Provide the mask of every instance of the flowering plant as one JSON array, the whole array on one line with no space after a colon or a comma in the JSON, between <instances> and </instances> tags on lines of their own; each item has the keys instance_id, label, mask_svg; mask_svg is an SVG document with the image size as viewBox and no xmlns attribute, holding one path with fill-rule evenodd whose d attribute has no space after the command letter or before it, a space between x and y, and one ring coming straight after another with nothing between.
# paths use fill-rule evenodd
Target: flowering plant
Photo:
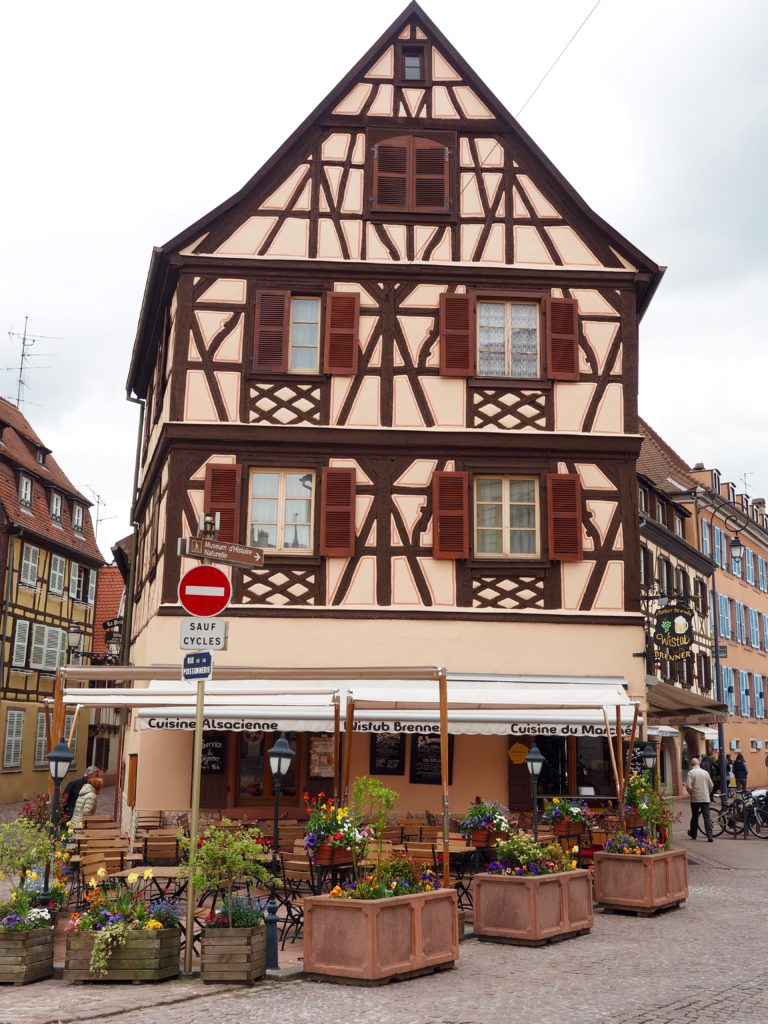
<instances>
[{"instance_id":1,"label":"flowering plant","mask_svg":"<svg viewBox=\"0 0 768 1024\"><path fill-rule=\"evenodd\" d=\"M663 844L657 842L636 837L626 833L617 833L606 841L604 850L609 853L639 856L653 855L662 852L664 848Z\"/></svg>"},{"instance_id":2,"label":"flowering plant","mask_svg":"<svg viewBox=\"0 0 768 1024\"><path fill-rule=\"evenodd\" d=\"M327 797L321 792L315 797L310 798L309 793L304 794L305 806L308 816L306 824L304 846L311 857L326 840L334 847L350 850L356 854L363 853L367 847L368 842L373 836L373 829L362 824L360 818L347 807L336 806L332 797Z\"/></svg>"},{"instance_id":3,"label":"flowering plant","mask_svg":"<svg viewBox=\"0 0 768 1024\"><path fill-rule=\"evenodd\" d=\"M478 797L470 806L465 814L464 819L461 823L461 833L468 839L472 831L485 830L492 832L508 832L511 824L507 810L497 803L480 801Z\"/></svg>"},{"instance_id":4,"label":"flowering plant","mask_svg":"<svg viewBox=\"0 0 768 1024\"><path fill-rule=\"evenodd\" d=\"M592 815L587 804L554 797L546 802L542 816L542 821L551 823L568 821L580 823L586 823Z\"/></svg>"},{"instance_id":5,"label":"flowering plant","mask_svg":"<svg viewBox=\"0 0 768 1024\"><path fill-rule=\"evenodd\" d=\"M205 922L206 927L224 927L243 928L260 926L263 922L264 901L247 897L234 897L224 901L218 909L210 912Z\"/></svg>"},{"instance_id":6,"label":"flowering plant","mask_svg":"<svg viewBox=\"0 0 768 1024\"><path fill-rule=\"evenodd\" d=\"M557 873L576 869L577 863L572 851L567 854L559 843L543 844L536 841L524 831L516 831L510 835L508 840L500 842L496 848L497 859L489 864L487 868L488 873L518 876L536 876Z\"/></svg>"},{"instance_id":7,"label":"flowering plant","mask_svg":"<svg viewBox=\"0 0 768 1024\"><path fill-rule=\"evenodd\" d=\"M11 891L8 902L0 908L0 932L7 931L29 931L50 926L52 922L51 912L46 908L38 907L33 893L18 886Z\"/></svg>"},{"instance_id":8,"label":"flowering plant","mask_svg":"<svg viewBox=\"0 0 768 1024\"><path fill-rule=\"evenodd\" d=\"M340 898L370 900L432 891L440 888L439 880L433 868L428 865L416 866L407 857L395 855L381 862L375 873L336 886L329 894L332 898Z\"/></svg>"}]
</instances>

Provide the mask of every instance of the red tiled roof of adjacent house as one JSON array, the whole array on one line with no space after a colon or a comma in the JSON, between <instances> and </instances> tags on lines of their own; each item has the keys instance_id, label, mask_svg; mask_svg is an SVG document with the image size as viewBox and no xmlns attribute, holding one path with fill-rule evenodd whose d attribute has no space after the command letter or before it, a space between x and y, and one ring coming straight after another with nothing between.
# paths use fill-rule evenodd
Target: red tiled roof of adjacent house
<instances>
[{"instance_id":1,"label":"red tiled roof of adjacent house","mask_svg":"<svg viewBox=\"0 0 768 1024\"><path fill-rule=\"evenodd\" d=\"M84 559L103 563L103 558L97 546L89 511L91 502L75 488L19 409L4 399L0 399L0 424L2 428L0 439L0 501L7 520L18 524L27 531L73 552ZM28 509L22 506L19 499L19 473L25 474L32 482L32 508ZM62 497L61 524L51 521L50 504L52 491L57 493ZM73 501L83 507L83 534L74 532L72 521ZM38 450L44 454L44 464L38 462L37 455Z\"/></svg>"},{"instance_id":2,"label":"red tiled roof of adjacent house","mask_svg":"<svg viewBox=\"0 0 768 1024\"><path fill-rule=\"evenodd\" d=\"M120 571L116 565L112 564L103 567L98 570L97 586L94 617L93 655L104 655L108 653L108 648L102 623L118 616L124 588L124 582Z\"/></svg>"},{"instance_id":3,"label":"red tiled roof of adjacent house","mask_svg":"<svg viewBox=\"0 0 768 1024\"><path fill-rule=\"evenodd\" d=\"M639 432L644 436L637 462L637 473L647 478L662 491L671 495L679 494L696 487L698 482L690 475L691 468L645 421L639 418Z\"/></svg>"}]
</instances>

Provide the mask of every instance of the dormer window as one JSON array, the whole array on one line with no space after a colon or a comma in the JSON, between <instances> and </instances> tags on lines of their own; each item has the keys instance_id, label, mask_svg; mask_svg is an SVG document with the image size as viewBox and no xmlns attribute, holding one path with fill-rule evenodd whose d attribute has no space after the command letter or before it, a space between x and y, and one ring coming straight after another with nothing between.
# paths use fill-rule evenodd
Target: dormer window
<instances>
[{"instance_id":1,"label":"dormer window","mask_svg":"<svg viewBox=\"0 0 768 1024\"><path fill-rule=\"evenodd\" d=\"M430 48L428 42L410 41L402 41L397 44L395 79L395 84L406 87L425 87L431 85L430 64Z\"/></svg>"},{"instance_id":2,"label":"dormer window","mask_svg":"<svg viewBox=\"0 0 768 1024\"><path fill-rule=\"evenodd\" d=\"M639 488L639 508L642 513L647 513L649 508L649 497L647 489L641 486Z\"/></svg>"},{"instance_id":3,"label":"dormer window","mask_svg":"<svg viewBox=\"0 0 768 1024\"><path fill-rule=\"evenodd\" d=\"M32 510L32 482L31 478L21 473L19 481L19 501L22 508L28 510Z\"/></svg>"},{"instance_id":4,"label":"dormer window","mask_svg":"<svg viewBox=\"0 0 768 1024\"><path fill-rule=\"evenodd\" d=\"M61 495L55 492L52 492L50 502L50 515L51 519L54 524L61 525L62 515L62 500Z\"/></svg>"},{"instance_id":5,"label":"dormer window","mask_svg":"<svg viewBox=\"0 0 768 1024\"><path fill-rule=\"evenodd\" d=\"M36 459L39 465L45 466L45 452L41 449L36 450Z\"/></svg>"},{"instance_id":6,"label":"dormer window","mask_svg":"<svg viewBox=\"0 0 768 1024\"><path fill-rule=\"evenodd\" d=\"M728 499L730 503L735 503L736 498L735 485L730 483L728 485Z\"/></svg>"},{"instance_id":7,"label":"dormer window","mask_svg":"<svg viewBox=\"0 0 768 1024\"><path fill-rule=\"evenodd\" d=\"M84 531L83 526L83 507L76 503L73 504L72 519L72 523L74 532L82 535Z\"/></svg>"},{"instance_id":8,"label":"dormer window","mask_svg":"<svg viewBox=\"0 0 768 1024\"><path fill-rule=\"evenodd\" d=\"M712 488L719 496L721 483L720 478L720 474L718 470L712 470Z\"/></svg>"}]
</instances>

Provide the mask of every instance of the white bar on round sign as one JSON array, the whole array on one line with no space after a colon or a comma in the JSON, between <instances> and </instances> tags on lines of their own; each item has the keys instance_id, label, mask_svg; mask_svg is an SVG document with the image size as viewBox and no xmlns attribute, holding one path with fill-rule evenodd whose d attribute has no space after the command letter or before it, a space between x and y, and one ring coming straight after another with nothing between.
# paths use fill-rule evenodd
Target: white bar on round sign
<instances>
[{"instance_id":1,"label":"white bar on round sign","mask_svg":"<svg viewBox=\"0 0 768 1024\"><path fill-rule=\"evenodd\" d=\"M207 596L214 597L223 596L225 593L225 588L223 587L186 585L184 588L185 595L200 596Z\"/></svg>"}]
</instances>

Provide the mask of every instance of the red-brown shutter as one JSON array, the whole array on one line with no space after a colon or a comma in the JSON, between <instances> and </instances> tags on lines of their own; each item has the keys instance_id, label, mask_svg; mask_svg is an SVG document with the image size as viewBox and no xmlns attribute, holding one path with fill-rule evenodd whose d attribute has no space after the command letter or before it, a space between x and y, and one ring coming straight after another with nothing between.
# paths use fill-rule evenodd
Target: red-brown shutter
<instances>
[{"instance_id":1,"label":"red-brown shutter","mask_svg":"<svg viewBox=\"0 0 768 1024\"><path fill-rule=\"evenodd\" d=\"M206 468L204 495L204 512L219 513L220 525L217 540L234 543L240 543L240 508L242 467L238 465L225 465L209 464Z\"/></svg>"},{"instance_id":2,"label":"red-brown shutter","mask_svg":"<svg viewBox=\"0 0 768 1024\"><path fill-rule=\"evenodd\" d=\"M256 372L286 372L288 359L288 340L290 317L290 294L286 291L259 291L256 296L255 312L253 368Z\"/></svg>"},{"instance_id":3,"label":"red-brown shutter","mask_svg":"<svg viewBox=\"0 0 768 1024\"><path fill-rule=\"evenodd\" d=\"M323 468L322 474L320 521L320 554L331 557L347 557L354 554L356 533L355 524L356 474L353 468Z\"/></svg>"},{"instance_id":4,"label":"red-brown shutter","mask_svg":"<svg viewBox=\"0 0 768 1024\"><path fill-rule=\"evenodd\" d=\"M558 380L577 380L579 376L579 329L577 303L575 299L549 298L546 302L546 321L547 371L550 378Z\"/></svg>"},{"instance_id":5,"label":"red-brown shutter","mask_svg":"<svg viewBox=\"0 0 768 1024\"><path fill-rule=\"evenodd\" d=\"M440 375L445 376L469 376L475 373L475 299L473 295L465 294L443 293L440 298Z\"/></svg>"},{"instance_id":6,"label":"red-brown shutter","mask_svg":"<svg viewBox=\"0 0 768 1024\"><path fill-rule=\"evenodd\" d=\"M357 372L359 345L359 321L360 299L359 294L353 293L331 292L327 298L327 302L324 347L324 372L335 374L353 375Z\"/></svg>"},{"instance_id":7,"label":"red-brown shutter","mask_svg":"<svg viewBox=\"0 0 768 1024\"><path fill-rule=\"evenodd\" d=\"M447 147L428 139L414 138L412 150L412 167L413 195L410 208L417 212L448 212L448 174L449 164Z\"/></svg>"},{"instance_id":8,"label":"red-brown shutter","mask_svg":"<svg viewBox=\"0 0 768 1024\"><path fill-rule=\"evenodd\" d=\"M463 559L469 557L468 514L468 473L462 472L436 471L433 475L433 557L437 559Z\"/></svg>"},{"instance_id":9,"label":"red-brown shutter","mask_svg":"<svg viewBox=\"0 0 768 1024\"><path fill-rule=\"evenodd\" d=\"M580 561L583 557L582 534L582 505L580 477L575 474L547 474L547 483L549 559L564 561Z\"/></svg>"},{"instance_id":10,"label":"red-brown shutter","mask_svg":"<svg viewBox=\"0 0 768 1024\"><path fill-rule=\"evenodd\" d=\"M408 209L409 193L409 168L412 138L405 136L388 139L374 147L374 205L376 209L393 210L404 210Z\"/></svg>"}]
</instances>

